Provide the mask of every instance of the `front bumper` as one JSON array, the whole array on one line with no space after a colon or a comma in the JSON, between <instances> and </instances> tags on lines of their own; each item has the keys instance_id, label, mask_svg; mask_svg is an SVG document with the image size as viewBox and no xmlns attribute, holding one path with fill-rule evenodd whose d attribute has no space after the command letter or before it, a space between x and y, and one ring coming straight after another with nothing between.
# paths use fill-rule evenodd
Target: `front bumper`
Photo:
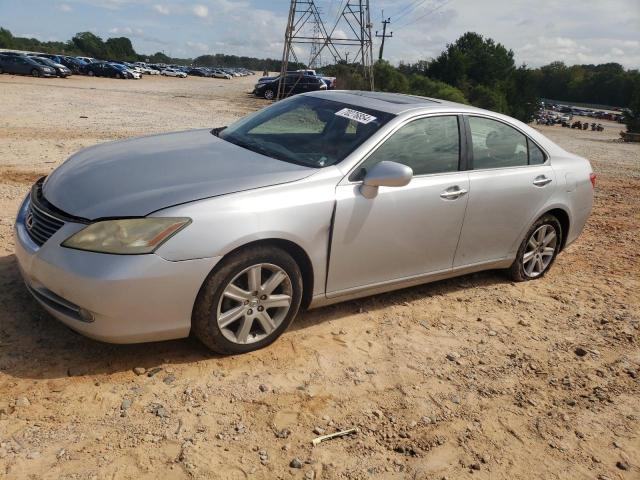
<instances>
[{"instance_id":1,"label":"front bumper","mask_svg":"<svg viewBox=\"0 0 640 480\"><path fill-rule=\"evenodd\" d=\"M97 340L113 343L132 343L182 338L189 335L192 311L197 294L206 277L218 261L219 257L182 261L168 261L157 255L112 255L80 251L61 247L59 243L84 227L79 224L67 223L40 248L28 236L24 221L29 201L25 199L18 216L14 229L17 262L27 287L37 301L52 315L77 332Z\"/></svg>"}]
</instances>

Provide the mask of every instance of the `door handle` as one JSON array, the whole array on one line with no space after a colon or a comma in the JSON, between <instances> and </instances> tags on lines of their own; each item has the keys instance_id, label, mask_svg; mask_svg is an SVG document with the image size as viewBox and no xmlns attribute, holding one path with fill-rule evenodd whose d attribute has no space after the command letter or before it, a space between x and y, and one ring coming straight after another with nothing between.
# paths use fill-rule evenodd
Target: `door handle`
<instances>
[{"instance_id":1,"label":"door handle","mask_svg":"<svg viewBox=\"0 0 640 480\"><path fill-rule=\"evenodd\" d=\"M468 193L468 191L457 186L453 187L451 187L440 194L440 197L446 200L454 200Z\"/></svg>"},{"instance_id":2,"label":"door handle","mask_svg":"<svg viewBox=\"0 0 640 480\"><path fill-rule=\"evenodd\" d=\"M552 182L552 179L547 177L544 175L540 175L534 179L533 184L538 187L543 187Z\"/></svg>"}]
</instances>

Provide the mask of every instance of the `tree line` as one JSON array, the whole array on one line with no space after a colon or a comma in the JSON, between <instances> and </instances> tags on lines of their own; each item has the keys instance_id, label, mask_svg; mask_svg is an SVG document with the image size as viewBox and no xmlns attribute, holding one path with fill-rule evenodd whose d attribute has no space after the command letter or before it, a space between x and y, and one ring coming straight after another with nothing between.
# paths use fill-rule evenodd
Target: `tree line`
<instances>
[{"instance_id":1,"label":"tree line","mask_svg":"<svg viewBox=\"0 0 640 480\"><path fill-rule=\"evenodd\" d=\"M401 63L397 68L382 60L374 65L375 89L439 98L472 105L507 114L526 122L530 121L538 108L540 98L577 103L602 105L629 109L627 121L629 128L640 132L640 72L636 69L628 70L618 63L568 66L561 62L556 62L537 68L529 68L525 65L516 66L513 51L489 38L473 32L467 32L450 45L434 60L414 63ZM127 37L110 38L106 40L90 32L77 33L68 42L42 42L33 38L14 37L9 30L0 28L0 48L6 48L72 55L81 55L104 59L205 66L243 67L255 70L280 71L281 60L221 54L209 55L183 59L170 57L161 52L150 55L138 54ZM358 66L343 63L322 68L324 74L337 76L340 88L355 89L366 89L367 85ZM290 64L289 69L302 68L302 65Z\"/></svg>"},{"instance_id":2,"label":"tree line","mask_svg":"<svg viewBox=\"0 0 640 480\"><path fill-rule=\"evenodd\" d=\"M280 60L221 54L200 56L196 58L175 58L168 56L161 51L150 55L140 54L135 51L129 38L125 37L116 37L105 40L90 32L81 32L74 35L71 40L65 42L55 41L44 42L34 38L16 37L8 30L0 27L0 48L30 51L75 56L86 56L99 59L125 61L131 62L144 61L151 63L160 63L182 65L215 66L226 67L242 67L254 70L260 70L279 71L281 64Z\"/></svg>"},{"instance_id":3,"label":"tree line","mask_svg":"<svg viewBox=\"0 0 640 480\"><path fill-rule=\"evenodd\" d=\"M473 32L467 32L450 45L435 59L410 64L401 63L397 68L382 60L374 65L375 90L412 94L437 98L468 104L509 115L525 122L531 121L538 108L541 98L564 102L599 105L627 109L627 125L631 131L640 131L640 73L637 69L627 70L620 64L582 65L567 66L560 61L538 68L529 68L525 65L516 66L513 51L489 38ZM367 89L367 84L357 66L341 64L326 69L339 78L345 88Z\"/></svg>"}]
</instances>

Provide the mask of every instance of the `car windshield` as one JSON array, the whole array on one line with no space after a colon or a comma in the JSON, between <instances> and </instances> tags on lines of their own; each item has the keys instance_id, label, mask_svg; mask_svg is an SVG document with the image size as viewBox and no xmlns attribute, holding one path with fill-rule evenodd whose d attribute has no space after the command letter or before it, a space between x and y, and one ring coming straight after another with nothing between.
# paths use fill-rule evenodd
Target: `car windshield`
<instances>
[{"instance_id":1,"label":"car windshield","mask_svg":"<svg viewBox=\"0 0 640 480\"><path fill-rule=\"evenodd\" d=\"M300 96L282 101L242 119L223 130L214 130L220 138L245 148L279 160L316 168L321 168L339 163L390 120L395 116L391 114L311 96Z\"/></svg>"}]
</instances>

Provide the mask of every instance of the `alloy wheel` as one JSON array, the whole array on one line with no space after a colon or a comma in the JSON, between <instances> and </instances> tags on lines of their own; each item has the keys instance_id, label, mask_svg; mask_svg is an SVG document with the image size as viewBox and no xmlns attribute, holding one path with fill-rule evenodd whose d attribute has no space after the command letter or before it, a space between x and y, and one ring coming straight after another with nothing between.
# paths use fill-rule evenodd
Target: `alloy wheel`
<instances>
[{"instance_id":1,"label":"alloy wheel","mask_svg":"<svg viewBox=\"0 0 640 480\"><path fill-rule=\"evenodd\" d=\"M536 229L528 240L523 257L522 261L524 272L529 278L534 278L540 276L549 266L555 255L558 238L555 228L551 225L545 224Z\"/></svg>"},{"instance_id":2,"label":"alloy wheel","mask_svg":"<svg viewBox=\"0 0 640 480\"><path fill-rule=\"evenodd\" d=\"M290 309L293 296L293 289L291 280L285 270L273 264L261 263L247 268L234 277L224 289L217 306L217 323L220 330L227 340L237 344L248 344L257 342L267 337L277 329L286 317Z\"/></svg>"},{"instance_id":3,"label":"alloy wheel","mask_svg":"<svg viewBox=\"0 0 640 480\"><path fill-rule=\"evenodd\" d=\"M32 72L31 71L33 77L39 77L40 75L40 74L39 70L35 69L33 69Z\"/></svg>"},{"instance_id":4,"label":"alloy wheel","mask_svg":"<svg viewBox=\"0 0 640 480\"><path fill-rule=\"evenodd\" d=\"M265 99L269 100L273 100L274 96L274 92L271 90L266 90L264 94Z\"/></svg>"}]
</instances>

